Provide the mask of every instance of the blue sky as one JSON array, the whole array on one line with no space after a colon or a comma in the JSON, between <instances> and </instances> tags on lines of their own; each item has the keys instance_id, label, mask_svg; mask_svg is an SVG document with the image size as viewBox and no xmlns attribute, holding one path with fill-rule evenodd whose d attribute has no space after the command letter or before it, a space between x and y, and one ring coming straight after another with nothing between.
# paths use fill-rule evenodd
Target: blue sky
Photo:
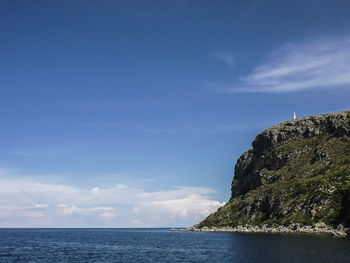
<instances>
[{"instance_id":1,"label":"blue sky","mask_svg":"<svg viewBox=\"0 0 350 263\"><path fill-rule=\"evenodd\" d=\"M183 226L195 224L229 199L234 164L242 152L250 148L251 142L257 133L275 124L293 117L295 111L298 117L350 109L350 1L299 0L221 1L180 0L176 1L13 1L1 0L0 5L0 182L0 226L81 227L144 227Z\"/></svg>"}]
</instances>

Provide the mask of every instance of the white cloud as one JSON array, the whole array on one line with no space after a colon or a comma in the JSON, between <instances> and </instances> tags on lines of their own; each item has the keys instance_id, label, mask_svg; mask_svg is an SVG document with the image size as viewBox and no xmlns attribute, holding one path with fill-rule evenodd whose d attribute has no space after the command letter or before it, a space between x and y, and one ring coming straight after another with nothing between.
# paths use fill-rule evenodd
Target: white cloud
<instances>
[{"instance_id":1,"label":"white cloud","mask_svg":"<svg viewBox=\"0 0 350 263\"><path fill-rule=\"evenodd\" d=\"M234 57L231 53L225 52L218 52L213 54L213 57L219 61L220 61L229 66L231 66L231 67L236 65L236 61Z\"/></svg>"},{"instance_id":2,"label":"white cloud","mask_svg":"<svg viewBox=\"0 0 350 263\"><path fill-rule=\"evenodd\" d=\"M64 208L64 207L68 207L68 205L66 204L57 204L57 207Z\"/></svg>"},{"instance_id":3,"label":"white cloud","mask_svg":"<svg viewBox=\"0 0 350 263\"><path fill-rule=\"evenodd\" d=\"M65 206L60 206L62 207L61 212L65 215L80 214L84 214L83 209L76 207L78 206L72 205L67 205Z\"/></svg>"},{"instance_id":4,"label":"white cloud","mask_svg":"<svg viewBox=\"0 0 350 263\"><path fill-rule=\"evenodd\" d=\"M152 201L152 205L163 209L174 215L178 215L181 217L186 219L193 216L195 214L197 219L202 218L208 215L212 211L223 205L223 203L216 201L205 199L199 195L193 194L183 198L177 199L164 200Z\"/></svg>"},{"instance_id":5,"label":"white cloud","mask_svg":"<svg viewBox=\"0 0 350 263\"><path fill-rule=\"evenodd\" d=\"M40 208L38 209L42 208L46 208L50 207L46 204L36 204L35 203L34 208Z\"/></svg>"},{"instance_id":6,"label":"white cloud","mask_svg":"<svg viewBox=\"0 0 350 263\"><path fill-rule=\"evenodd\" d=\"M242 78L240 84L229 86L222 86L216 85L215 87L218 91L230 93L245 92L291 92L295 91L317 89L350 88L350 42L346 39L325 39L304 42L304 43L284 45L273 52L259 65L254 68L252 73Z\"/></svg>"},{"instance_id":7,"label":"white cloud","mask_svg":"<svg viewBox=\"0 0 350 263\"><path fill-rule=\"evenodd\" d=\"M187 226L198 222L224 204L211 199L211 195L215 192L211 189L202 187L185 187L177 186L167 190L150 192L142 189L121 183L110 187L94 186L86 189L71 185L39 182L34 178L18 178L18 176L11 176L14 178L0 178L0 225L7 227L102 227L152 227Z\"/></svg>"},{"instance_id":8,"label":"white cloud","mask_svg":"<svg viewBox=\"0 0 350 263\"><path fill-rule=\"evenodd\" d=\"M117 215L117 214L109 212L105 212L101 214L100 213L100 217L104 220L110 220L114 219Z\"/></svg>"}]
</instances>

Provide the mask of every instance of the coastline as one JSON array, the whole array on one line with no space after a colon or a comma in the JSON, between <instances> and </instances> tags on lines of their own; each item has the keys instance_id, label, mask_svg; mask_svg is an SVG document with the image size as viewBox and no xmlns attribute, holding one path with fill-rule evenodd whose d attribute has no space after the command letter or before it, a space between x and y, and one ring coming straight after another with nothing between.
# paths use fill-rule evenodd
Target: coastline
<instances>
[{"instance_id":1,"label":"coastline","mask_svg":"<svg viewBox=\"0 0 350 263\"><path fill-rule=\"evenodd\" d=\"M288 226L282 226L272 227L267 225L257 226L253 226L249 225L232 227L216 227L208 228L210 227L197 228L196 226L188 227L184 229L170 229L176 231L186 231L209 232L227 232L250 233L255 233L290 234L298 234L329 235L333 237L345 238L350 236L350 229L344 227L340 224L336 229L323 223L318 223L313 226L301 226L298 224L292 224Z\"/></svg>"}]
</instances>

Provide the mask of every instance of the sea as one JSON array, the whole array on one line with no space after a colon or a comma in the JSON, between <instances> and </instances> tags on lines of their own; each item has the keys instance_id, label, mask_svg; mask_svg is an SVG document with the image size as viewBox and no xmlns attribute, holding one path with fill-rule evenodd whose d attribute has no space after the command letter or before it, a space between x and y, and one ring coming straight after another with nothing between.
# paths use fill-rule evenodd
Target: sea
<instances>
[{"instance_id":1,"label":"sea","mask_svg":"<svg viewBox=\"0 0 350 263\"><path fill-rule=\"evenodd\" d=\"M350 262L350 239L340 239L323 236L272 234L265 234L198 232L171 231L170 229L103 229L99 228L95 229L32 229L0 229L0 263L15 262L43 262L47 263L60 262L212 262L216 263L231 262L262 262L266 263L279 262L333 262Z\"/></svg>"}]
</instances>

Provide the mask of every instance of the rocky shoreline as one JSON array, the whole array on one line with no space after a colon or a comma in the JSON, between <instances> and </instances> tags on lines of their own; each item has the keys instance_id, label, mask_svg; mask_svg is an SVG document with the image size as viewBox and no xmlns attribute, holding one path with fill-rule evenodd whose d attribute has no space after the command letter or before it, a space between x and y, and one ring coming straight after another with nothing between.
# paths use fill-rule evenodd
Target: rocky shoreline
<instances>
[{"instance_id":1,"label":"rocky shoreline","mask_svg":"<svg viewBox=\"0 0 350 263\"><path fill-rule=\"evenodd\" d=\"M282 226L272 227L267 225L257 226L251 226L249 225L233 227L214 227L210 228L208 227L198 228L194 226L193 227L189 227L185 229L173 229L171 230L186 231L211 232L228 232L251 233L279 233L284 234L282 233L293 234L322 234L329 235L333 237L346 237L350 236L350 229L344 227L340 224L336 229L323 223L318 223L313 226L301 226L298 224L292 224L288 226Z\"/></svg>"}]
</instances>

